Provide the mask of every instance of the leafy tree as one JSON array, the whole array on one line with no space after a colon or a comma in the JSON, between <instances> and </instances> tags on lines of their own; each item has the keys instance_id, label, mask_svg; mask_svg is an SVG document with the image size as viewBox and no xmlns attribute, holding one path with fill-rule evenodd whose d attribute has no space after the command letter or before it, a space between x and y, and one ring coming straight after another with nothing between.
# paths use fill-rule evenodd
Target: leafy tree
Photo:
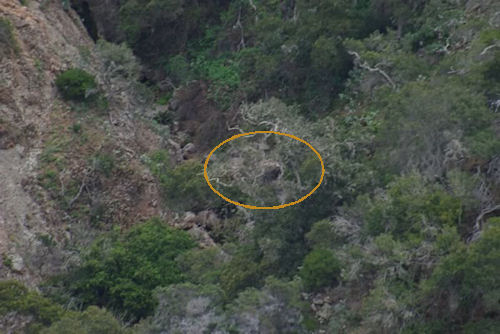
<instances>
[{"instance_id":1,"label":"leafy tree","mask_svg":"<svg viewBox=\"0 0 500 334\"><path fill-rule=\"evenodd\" d=\"M429 279L422 282L422 290L424 298L423 311L429 314L431 319L441 319L449 326L464 326L468 321L472 321L465 326L469 331L473 328L484 330L491 326L488 322L473 324L474 314L480 310L494 319L498 318L500 289L500 219L495 218L488 220L480 239L467 246L463 243L453 252L443 258L434 270Z\"/></svg>"},{"instance_id":2,"label":"leafy tree","mask_svg":"<svg viewBox=\"0 0 500 334\"><path fill-rule=\"evenodd\" d=\"M84 254L82 264L68 275L66 279L70 291L86 305L97 305L101 307L105 306L114 311L124 313L127 319L135 320L151 314L154 309L156 302L152 296L152 292L155 287L181 282L184 278L175 260L177 256L193 247L194 243L185 232L174 230L168 227L158 219L154 219L133 227L124 234L113 233L109 236L102 237L93 244L88 253Z\"/></svg>"},{"instance_id":3,"label":"leafy tree","mask_svg":"<svg viewBox=\"0 0 500 334\"><path fill-rule=\"evenodd\" d=\"M49 325L64 315L64 311L62 307L54 303L50 300L42 296L38 293L34 291L31 291L20 282L7 280L8 281L0 281L0 316L3 316L11 312L17 312L23 315L33 316L33 321L28 327L28 333L34 333L43 326Z\"/></svg>"},{"instance_id":4,"label":"leafy tree","mask_svg":"<svg viewBox=\"0 0 500 334\"><path fill-rule=\"evenodd\" d=\"M306 238L309 244L313 248L330 249L342 243L342 240L335 231L332 223L327 219L319 221L313 224L310 231L306 234Z\"/></svg>"},{"instance_id":5,"label":"leafy tree","mask_svg":"<svg viewBox=\"0 0 500 334\"><path fill-rule=\"evenodd\" d=\"M303 278L306 288L310 290L318 290L323 287L332 285L340 280L341 263L340 262L331 251L323 249L315 249L308 254L305 258L299 275Z\"/></svg>"},{"instance_id":6,"label":"leafy tree","mask_svg":"<svg viewBox=\"0 0 500 334\"><path fill-rule=\"evenodd\" d=\"M235 255L232 259L223 266L220 273L220 280L219 284L224 291L227 299L232 299L242 290L248 287L252 287L256 286L260 283L261 279L260 269L257 261L251 257L251 251L242 248L239 253Z\"/></svg>"},{"instance_id":7,"label":"leafy tree","mask_svg":"<svg viewBox=\"0 0 500 334\"><path fill-rule=\"evenodd\" d=\"M424 178L417 174L399 178L389 185L386 195L376 197L373 203L368 199L368 206L364 214L365 221L364 230L369 234L375 236L384 232L389 232L397 238L409 238L412 234L419 236L427 223L437 227L450 226L455 226L459 223L462 216L462 204L459 198L454 197L446 193L441 187L427 183Z\"/></svg>"},{"instance_id":8,"label":"leafy tree","mask_svg":"<svg viewBox=\"0 0 500 334\"><path fill-rule=\"evenodd\" d=\"M432 177L441 175L446 167L451 164L457 163L467 155L487 151L488 156L494 152L493 148L497 146L499 140L491 129L492 114L488 110L484 97L469 87L463 85L456 81L447 80L443 81L439 80L430 84L418 82L407 84L400 92L384 95L380 100L380 108L383 112L383 117L377 137L378 151L378 158L391 163L393 170L410 171L417 169ZM476 149L476 145L485 146L480 150ZM470 154L467 149L471 149Z\"/></svg>"}]
</instances>

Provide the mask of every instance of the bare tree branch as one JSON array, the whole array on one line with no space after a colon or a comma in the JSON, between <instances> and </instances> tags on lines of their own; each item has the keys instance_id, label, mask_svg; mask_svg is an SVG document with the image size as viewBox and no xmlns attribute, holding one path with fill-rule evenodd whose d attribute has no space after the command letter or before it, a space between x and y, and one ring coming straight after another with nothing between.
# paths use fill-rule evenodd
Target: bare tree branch
<instances>
[{"instance_id":1,"label":"bare tree branch","mask_svg":"<svg viewBox=\"0 0 500 334\"><path fill-rule=\"evenodd\" d=\"M392 87L395 90L396 86L394 82L386 72L381 69L377 67L370 67L367 62L362 62L360 57L358 53L354 51L348 51L348 54L354 56L355 58L355 64L356 64L360 67L369 71L370 72L376 72L382 75L386 80Z\"/></svg>"},{"instance_id":2,"label":"bare tree branch","mask_svg":"<svg viewBox=\"0 0 500 334\"><path fill-rule=\"evenodd\" d=\"M500 45L496 44L492 44L494 45L490 45L483 49L483 50L480 54L480 56L482 56L486 54L489 50L495 47L497 47Z\"/></svg>"},{"instance_id":3,"label":"bare tree branch","mask_svg":"<svg viewBox=\"0 0 500 334\"><path fill-rule=\"evenodd\" d=\"M254 0L249 0L249 3L252 8L256 11L257 9L253 1Z\"/></svg>"},{"instance_id":4,"label":"bare tree branch","mask_svg":"<svg viewBox=\"0 0 500 334\"><path fill-rule=\"evenodd\" d=\"M232 126L227 125L227 130L230 131L237 131L241 133L245 133L244 132L240 127L236 126L230 127Z\"/></svg>"},{"instance_id":5,"label":"bare tree branch","mask_svg":"<svg viewBox=\"0 0 500 334\"><path fill-rule=\"evenodd\" d=\"M74 198L68 203L68 207L71 208L73 205L78 199L82 193L84 188L86 187L85 178L84 178L78 192Z\"/></svg>"},{"instance_id":6,"label":"bare tree branch","mask_svg":"<svg viewBox=\"0 0 500 334\"><path fill-rule=\"evenodd\" d=\"M238 51L246 47L245 45L244 36L244 32L243 27L241 23L241 6L239 9L237 21L233 27L233 29L238 28L240 29L241 37L238 47Z\"/></svg>"},{"instance_id":7,"label":"bare tree branch","mask_svg":"<svg viewBox=\"0 0 500 334\"><path fill-rule=\"evenodd\" d=\"M475 222L473 229L472 235L467 239L467 242L471 242L476 240L479 236L482 229L483 222L485 215L492 213L496 211L500 210L500 204L499 204L492 207L488 207L488 208L482 210L476 219Z\"/></svg>"}]
</instances>

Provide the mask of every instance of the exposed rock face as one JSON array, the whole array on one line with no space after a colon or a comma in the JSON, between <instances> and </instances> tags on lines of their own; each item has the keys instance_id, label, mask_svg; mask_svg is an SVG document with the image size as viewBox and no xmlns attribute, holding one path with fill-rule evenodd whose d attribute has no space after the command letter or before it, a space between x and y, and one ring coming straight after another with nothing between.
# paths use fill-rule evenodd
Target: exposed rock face
<instances>
[{"instance_id":1,"label":"exposed rock face","mask_svg":"<svg viewBox=\"0 0 500 334\"><path fill-rule=\"evenodd\" d=\"M190 235L199 243L201 247L211 247L215 246L215 242L210 236L207 231L213 230L218 225L222 223L221 221L213 211L208 210L204 210L195 215L193 212L186 212L183 217L176 222L175 226L180 229L187 230Z\"/></svg>"}]
</instances>

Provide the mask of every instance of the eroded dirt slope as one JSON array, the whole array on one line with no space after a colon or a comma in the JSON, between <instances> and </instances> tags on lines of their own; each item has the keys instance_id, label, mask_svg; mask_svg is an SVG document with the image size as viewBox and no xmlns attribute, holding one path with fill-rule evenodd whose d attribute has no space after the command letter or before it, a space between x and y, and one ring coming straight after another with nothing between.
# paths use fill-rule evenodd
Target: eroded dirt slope
<instances>
[{"instance_id":1,"label":"eroded dirt slope","mask_svg":"<svg viewBox=\"0 0 500 334\"><path fill-rule=\"evenodd\" d=\"M11 277L35 286L43 277L61 270L70 258L72 246L91 239L93 227L114 223L129 225L152 216L161 216L166 214L160 210L158 187L140 159L142 155L161 146L161 138L150 130L140 119L147 110L147 104L139 98L129 80L109 73L75 11L63 9L61 1L53 0L29 1L25 7L15 0L0 0L0 16L2 20L2 34L8 38L1 38L0 69L0 279ZM93 111L75 111L74 107L60 99L54 83L57 75L63 71L74 67L82 68L96 76L100 90L107 101L106 110L100 113ZM112 160L112 171L99 172L98 163L102 157Z\"/></svg>"}]
</instances>

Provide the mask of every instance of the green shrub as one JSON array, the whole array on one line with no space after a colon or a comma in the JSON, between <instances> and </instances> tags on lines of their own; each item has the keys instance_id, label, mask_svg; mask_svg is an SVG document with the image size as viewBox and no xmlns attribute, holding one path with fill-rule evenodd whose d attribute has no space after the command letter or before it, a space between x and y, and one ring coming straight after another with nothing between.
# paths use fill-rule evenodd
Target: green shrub
<instances>
[{"instance_id":1,"label":"green shrub","mask_svg":"<svg viewBox=\"0 0 500 334\"><path fill-rule=\"evenodd\" d=\"M390 94L386 92L380 93L378 106L381 111L382 118L375 141L379 149L376 154L377 162L382 166L388 166L392 172L409 172L417 170L431 177L442 174L449 163L459 163L448 158L453 155L464 156L480 153L490 154L495 151L490 148L499 141L491 127L494 115L488 110L485 96L461 82L448 79L429 82L412 82L407 84L400 90Z\"/></svg>"},{"instance_id":2,"label":"green shrub","mask_svg":"<svg viewBox=\"0 0 500 334\"><path fill-rule=\"evenodd\" d=\"M10 269L14 268L13 267L13 263L12 259L7 255L8 254L2 253L2 264L6 267Z\"/></svg>"},{"instance_id":3,"label":"green shrub","mask_svg":"<svg viewBox=\"0 0 500 334\"><path fill-rule=\"evenodd\" d=\"M483 75L485 79L488 83L496 85L500 85L500 51L496 51L494 55L493 59L484 65L483 71Z\"/></svg>"},{"instance_id":4,"label":"green shrub","mask_svg":"<svg viewBox=\"0 0 500 334\"><path fill-rule=\"evenodd\" d=\"M372 201L368 200L368 207L363 209L364 213L365 223L363 227L365 233L375 236L385 232L389 232L396 238L407 238L412 234L419 235L426 224L430 224L437 227L450 226L455 226L460 223L462 216L462 204L460 199L448 194L440 187L436 185L430 184L423 178L417 174L397 178L394 182L390 184L385 195L378 196Z\"/></svg>"},{"instance_id":5,"label":"green shrub","mask_svg":"<svg viewBox=\"0 0 500 334\"><path fill-rule=\"evenodd\" d=\"M496 319L480 319L482 320L468 322L464 327L464 334L488 334L497 332L500 327L500 320Z\"/></svg>"},{"instance_id":6,"label":"green shrub","mask_svg":"<svg viewBox=\"0 0 500 334\"><path fill-rule=\"evenodd\" d=\"M105 153L100 153L95 155L92 159L92 164L95 170L103 174L107 177L111 176L111 174L115 166L115 161L113 156L109 154Z\"/></svg>"},{"instance_id":7,"label":"green shrub","mask_svg":"<svg viewBox=\"0 0 500 334\"><path fill-rule=\"evenodd\" d=\"M334 230L333 225L330 220L326 219L315 223L314 224L309 232L305 235L308 242L311 247L314 248L330 249L341 244L343 240L337 235Z\"/></svg>"},{"instance_id":8,"label":"green shrub","mask_svg":"<svg viewBox=\"0 0 500 334\"><path fill-rule=\"evenodd\" d=\"M41 325L49 325L60 318L64 313L62 307L53 303L48 299L43 297L37 292L31 291L19 282L15 281L0 281L0 317L10 312L17 312L24 315L29 315L33 316L33 320L32 327L38 327Z\"/></svg>"},{"instance_id":9,"label":"green shrub","mask_svg":"<svg viewBox=\"0 0 500 334\"><path fill-rule=\"evenodd\" d=\"M165 125L170 125L174 123L175 117L174 113L168 110L164 110L166 111L161 111L157 113L154 117L154 120L160 124ZM161 101L157 102L160 104Z\"/></svg>"},{"instance_id":10,"label":"green shrub","mask_svg":"<svg viewBox=\"0 0 500 334\"><path fill-rule=\"evenodd\" d=\"M150 158L149 166L152 172L159 180L166 200L171 209L181 211L200 211L207 208L218 206L221 202L216 194L213 193L207 185L203 176L203 165L196 161L186 161L177 166L172 167L169 160L168 152L164 151L157 151Z\"/></svg>"},{"instance_id":11,"label":"green shrub","mask_svg":"<svg viewBox=\"0 0 500 334\"><path fill-rule=\"evenodd\" d=\"M155 287L178 283L183 281L183 276L175 260L176 257L194 246L194 242L189 237L186 232L171 229L157 219L146 222L133 227L123 235L116 232L97 240L83 257L82 265L74 269L65 279L70 291L86 305L96 305L126 314L126 318L130 320L136 320L151 314L154 309L156 302L152 296L152 292Z\"/></svg>"},{"instance_id":12,"label":"green shrub","mask_svg":"<svg viewBox=\"0 0 500 334\"><path fill-rule=\"evenodd\" d=\"M173 81L177 84L184 84L192 79L192 74L190 70L190 65L184 56L180 55L175 56L170 58L164 67L167 73Z\"/></svg>"},{"instance_id":13,"label":"green shrub","mask_svg":"<svg viewBox=\"0 0 500 334\"><path fill-rule=\"evenodd\" d=\"M125 329L111 313L105 310L94 306L91 306L83 312L71 312L48 328L41 331L40 334L118 334L133 333L130 331Z\"/></svg>"},{"instance_id":14,"label":"green shrub","mask_svg":"<svg viewBox=\"0 0 500 334\"><path fill-rule=\"evenodd\" d=\"M255 286L260 280L259 265L245 254L238 254L229 262L224 266L220 273L220 285L229 299L234 298L237 294L239 292L245 288Z\"/></svg>"},{"instance_id":15,"label":"green shrub","mask_svg":"<svg viewBox=\"0 0 500 334\"><path fill-rule=\"evenodd\" d=\"M432 315L433 319L444 319L451 323L464 323L475 320L477 309L486 314L493 314L498 313L500 296L500 218L492 218L486 223L479 239L468 245L462 243L458 244L450 254L442 258L430 277L422 283L423 305L429 305L425 312ZM477 326L478 333L482 332L479 328L485 329L492 324L488 322L480 322L478 323L469 323L466 327L468 332L475 332L471 330Z\"/></svg>"},{"instance_id":16,"label":"green shrub","mask_svg":"<svg viewBox=\"0 0 500 334\"><path fill-rule=\"evenodd\" d=\"M179 266L185 275L187 281L197 284L215 284L219 282L221 269L224 263L226 257L223 251L217 247L211 247L213 248L199 249L192 249L180 255L177 259Z\"/></svg>"},{"instance_id":17,"label":"green shrub","mask_svg":"<svg viewBox=\"0 0 500 334\"><path fill-rule=\"evenodd\" d=\"M137 80L140 70L140 66L135 57L132 51L125 43L119 44L114 44L101 39L97 40L97 50L101 56L107 69L112 75L117 74L133 80Z\"/></svg>"},{"instance_id":18,"label":"green shrub","mask_svg":"<svg viewBox=\"0 0 500 334\"><path fill-rule=\"evenodd\" d=\"M316 291L324 287L332 285L340 280L341 263L340 262L331 251L323 249L317 249L310 252L305 258L302 267L300 271L300 275L304 281L305 287L309 290Z\"/></svg>"},{"instance_id":19,"label":"green shrub","mask_svg":"<svg viewBox=\"0 0 500 334\"><path fill-rule=\"evenodd\" d=\"M75 68L66 71L62 73L57 77L55 82L57 87L64 99L68 100L79 101L83 101L89 98L93 93L97 86L94 76L81 69Z\"/></svg>"}]
</instances>

